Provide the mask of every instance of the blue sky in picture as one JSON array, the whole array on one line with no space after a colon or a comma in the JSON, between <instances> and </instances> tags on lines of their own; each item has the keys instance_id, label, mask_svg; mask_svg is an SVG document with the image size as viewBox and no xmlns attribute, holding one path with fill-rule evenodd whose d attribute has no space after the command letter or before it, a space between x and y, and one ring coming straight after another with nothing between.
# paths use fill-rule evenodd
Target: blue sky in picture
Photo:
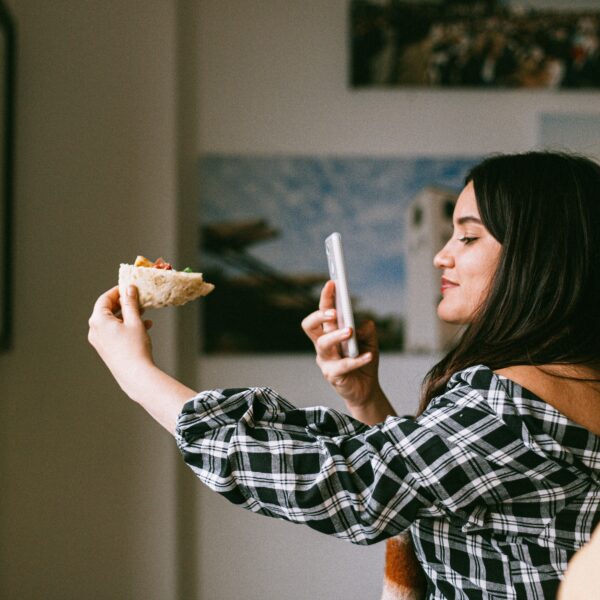
<instances>
[{"instance_id":1,"label":"blue sky in picture","mask_svg":"<svg viewBox=\"0 0 600 600\"><path fill-rule=\"evenodd\" d=\"M284 274L315 274L328 272L324 249L324 240L332 231L339 231L343 238L350 287L360 309L371 309L380 315L403 314L405 215L407 206L424 187L433 186L460 191L466 171L479 161L481 157L439 157L405 158L384 157L219 155L209 154L202 157L200 163L200 221L203 225L262 218L279 232L280 236L249 247L249 253Z\"/></svg>"}]
</instances>

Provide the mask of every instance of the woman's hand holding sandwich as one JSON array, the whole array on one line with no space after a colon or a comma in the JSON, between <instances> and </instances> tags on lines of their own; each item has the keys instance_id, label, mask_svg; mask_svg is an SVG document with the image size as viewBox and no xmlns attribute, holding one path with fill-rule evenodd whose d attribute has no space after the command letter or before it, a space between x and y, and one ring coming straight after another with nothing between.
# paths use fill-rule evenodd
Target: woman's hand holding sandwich
<instances>
[{"instance_id":1,"label":"woman's hand holding sandwich","mask_svg":"<svg viewBox=\"0 0 600 600\"><path fill-rule=\"evenodd\" d=\"M151 325L151 321L144 321L139 307L137 290L136 286L128 286L126 295L120 296L118 287L114 287L100 296L96 302L89 323L88 339L107 366L121 388L129 397L141 405L164 427L173 435L177 417L184 403L197 393L193 390L188 388L159 369L154 362L150 337L147 331Z\"/></svg>"},{"instance_id":2,"label":"woman's hand holding sandwich","mask_svg":"<svg viewBox=\"0 0 600 600\"><path fill-rule=\"evenodd\" d=\"M316 361L324 377L345 402L348 409L354 418L371 425L383 421L386 417L395 413L379 384L378 374L379 352L375 324L371 321L367 321L356 331L361 353L357 358L343 357L340 352L340 343L350 337L350 332L337 327L335 311L335 284L331 280L325 284L320 296L319 309L306 317L302 323L303 330L313 343L316 351Z\"/></svg>"}]
</instances>

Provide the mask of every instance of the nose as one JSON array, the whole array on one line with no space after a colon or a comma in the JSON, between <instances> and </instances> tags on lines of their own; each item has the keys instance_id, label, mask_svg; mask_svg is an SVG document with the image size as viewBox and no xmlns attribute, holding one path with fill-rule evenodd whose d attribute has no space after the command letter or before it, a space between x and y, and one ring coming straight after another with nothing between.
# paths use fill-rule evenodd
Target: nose
<instances>
[{"instance_id":1,"label":"nose","mask_svg":"<svg viewBox=\"0 0 600 600\"><path fill-rule=\"evenodd\" d=\"M439 269L448 269L454 267L454 260L451 254L448 250L448 245L446 244L434 257L433 262L434 266Z\"/></svg>"}]
</instances>

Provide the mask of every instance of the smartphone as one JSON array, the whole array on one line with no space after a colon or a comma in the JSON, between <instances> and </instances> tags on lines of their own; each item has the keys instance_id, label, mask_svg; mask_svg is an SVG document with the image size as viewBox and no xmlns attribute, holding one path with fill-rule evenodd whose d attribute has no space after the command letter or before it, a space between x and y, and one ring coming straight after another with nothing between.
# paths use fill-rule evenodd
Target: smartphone
<instances>
[{"instance_id":1,"label":"smartphone","mask_svg":"<svg viewBox=\"0 0 600 600\"><path fill-rule=\"evenodd\" d=\"M330 279L335 281L337 322L339 328L352 327L352 334L351 338L341 344L342 348L342 355L353 358L359 356L358 345L355 333L355 327L352 307L349 293L341 235L336 231L326 238L325 243Z\"/></svg>"}]
</instances>

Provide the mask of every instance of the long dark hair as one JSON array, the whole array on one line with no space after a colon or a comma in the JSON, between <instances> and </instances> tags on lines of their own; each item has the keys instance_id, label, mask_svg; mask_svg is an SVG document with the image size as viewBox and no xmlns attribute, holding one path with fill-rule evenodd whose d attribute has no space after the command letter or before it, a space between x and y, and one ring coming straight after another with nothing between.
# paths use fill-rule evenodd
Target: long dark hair
<instances>
[{"instance_id":1,"label":"long dark hair","mask_svg":"<svg viewBox=\"0 0 600 600\"><path fill-rule=\"evenodd\" d=\"M500 259L487 296L455 347L428 372L423 384L423 394L419 411L423 411L432 399L443 392L452 374L473 365L484 364L493 369L517 365L580 364L597 365L600 360L600 166L586 157L554 152L531 152L523 154L492 156L470 170L465 182L473 182L478 207L483 224L502 246Z\"/></svg>"}]
</instances>

